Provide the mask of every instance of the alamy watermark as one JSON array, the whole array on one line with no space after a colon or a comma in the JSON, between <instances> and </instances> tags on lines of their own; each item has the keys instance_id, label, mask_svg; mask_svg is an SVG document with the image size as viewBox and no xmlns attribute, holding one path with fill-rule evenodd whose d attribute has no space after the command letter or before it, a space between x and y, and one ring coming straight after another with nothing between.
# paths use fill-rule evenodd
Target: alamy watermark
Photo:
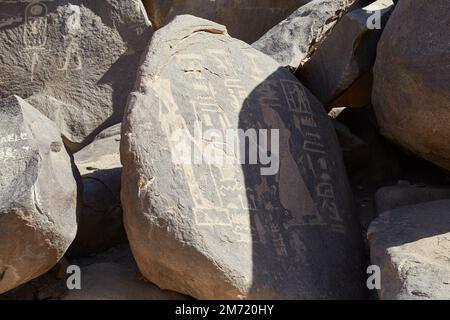
<instances>
[{"instance_id":1,"label":"alamy watermark","mask_svg":"<svg viewBox=\"0 0 450 320\"><path fill-rule=\"evenodd\" d=\"M172 159L175 164L196 165L205 164L219 166L238 164L261 165L260 174L266 176L278 174L280 164L279 153L279 145L280 141L279 129L227 129L224 131L216 129L208 129L204 130L201 122L194 123L193 135L188 129L176 129L172 134L169 142L172 147Z\"/></svg>"}]
</instances>

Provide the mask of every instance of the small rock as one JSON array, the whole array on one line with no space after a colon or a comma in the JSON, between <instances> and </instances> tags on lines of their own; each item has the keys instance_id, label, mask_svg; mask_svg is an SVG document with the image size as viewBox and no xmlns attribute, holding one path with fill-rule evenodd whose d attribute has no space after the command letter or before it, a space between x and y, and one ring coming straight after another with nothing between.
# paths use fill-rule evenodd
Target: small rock
<instances>
[{"instance_id":1,"label":"small rock","mask_svg":"<svg viewBox=\"0 0 450 320\"><path fill-rule=\"evenodd\" d=\"M378 292L380 299L387 300L436 299L450 299L450 200L436 201L401 207L382 213L370 226L368 233L371 251L371 264L381 267L381 288Z\"/></svg>"}]
</instances>

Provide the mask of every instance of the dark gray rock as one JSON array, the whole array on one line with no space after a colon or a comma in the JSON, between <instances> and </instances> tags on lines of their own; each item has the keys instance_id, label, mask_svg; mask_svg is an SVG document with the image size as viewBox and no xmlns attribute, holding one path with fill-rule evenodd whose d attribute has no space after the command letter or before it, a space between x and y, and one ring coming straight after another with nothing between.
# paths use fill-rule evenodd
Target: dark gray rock
<instances>
[{"instance_id":1,"label":"dark gray rock","mask_svg":"<svg viewBox=\"0 0 450 320\"><path fill-rule=\"evenodd\" d=\"M450 299L450 200L436 201L401 207L382 213L370 226L368 233L368 238L370 242L371 258L372 264L377 265L381 268L381 288L378 292L380 299L386 300L437 299Z\"/></svg>"},{"instance_id":2,"label":"dark gray rock","mask_svg":"<svg viewBox=\"0 0 450 320\"><path fill-rule=\"evenodd\" d=\"M450 6L448 0L438 0L425 2L418 0L399 1L387 24L379 43L376 62L374 69L374 83L372 100L382 134L409 151L445 169L450 171L450 92L449 88L450 78L450 50L447 32L450 24Z\"/></svg>"},{"instance_id":3,"label":"dark gray rock","mask_svg":"<svg viewBox=\"0 0 450 320\"><path fill-rule=\"evenodd\" d=\"M0 72L1 76L0 89L0 98L16 94L24 98L59 126L71 150L78 150L92 140L94 136L105 128L121 121L129 92L131 91L140 57L151 33L151 27L140 0L123 1L115 0L56 0L52 1L0 1Z\"/></svg>"},{"instance_id":4,"label":"dark gray rock","mask_svg":"<svg viewBox=\"0 0 450 320\"><path fill-rule=\"evenodd\" d=\"M83 188L83 200L79 213L78 230L76 238L70 249L70 255L86 255L103 251L125 240L126 238L122 220L122 210L120 200L120 195L122 166L120 162L119 145L120 147L120 123L100 133L92 143L75 154L75 162L82 176Z\"/></svg>"},{"instance_id":5,"label":"dark gray rock","mask_svg":"<svg viewBox=\"0 0 450 320\"><path fill-rule=\"evenodd\" d=\"M286 19L275 26L254 43L252 46L257 49L273 58L283 66L295 71L309 59L317 47L339 20L358 0L313 0L298 9Z\"/></svg>"},{"instance_id":6,"label":"dark gray rock","mask_svg":"<svg viewBox=\"0 0 450 320\"><path fill-rule=\"evenodd\" d=\"M324 105L328 106L348 89L359 78L370 71L375 61L377 44L388 16L394 7L393 0L379 0L366 7L356 9L346 14L336 25L319 46L310 59L298 70L297 74L302 82ZM376 12L379 12L379 27L371 23Z\"/></svg>"},{"instance_id":7,"label":"dark gray rock","mask_svg":"<svg viewBox=\"0 0 450 320\"><path fill-rule=\"evenodd\" d=\"M77 186L72 171L72 162L61 139L61 134L56 125L26 102L17 96L0 100L0 293L5 292L39 276L51 269L64 254L75 237L77 226L76 218Z\"/></svg>"},{"instance_id":8,"label":"dark gray rock","mask_svg":"<svg viewBox=\"0 0 450 320\"><path fill-rule=\"evenodd\" d=\"M123 163L122 198L125 226L135 258L144 276L162 288L169 289L202 299L263 299L362 298L360 237L353 210L353 203L334 129L323 107L295 77L272 59L243 42L230 37L223 26L193 16L180 16L154 34L146 59L140 70L136 90L132 93L122 128L121 157ZM254 165L235 148L238 128L250 135L259 133L259 143L253 137L244 149L249 157L259 150L259 158ZM262 162L265 153L264 134L271 130L271 161ZM238 144L242 147L248 139L241 136Z\"/></svg>"}]
</instances>

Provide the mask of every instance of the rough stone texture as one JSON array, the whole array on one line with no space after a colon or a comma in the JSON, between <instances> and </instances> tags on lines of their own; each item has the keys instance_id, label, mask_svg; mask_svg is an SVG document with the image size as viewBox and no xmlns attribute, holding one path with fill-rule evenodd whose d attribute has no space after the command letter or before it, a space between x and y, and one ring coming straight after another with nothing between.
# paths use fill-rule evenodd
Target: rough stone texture
<instances>
[{"instance_id":1,"label":"rough stone texture","mask_svg":"<svg viewBox=\"0 0 450 320\"><path fill-rule=\"evenodd\" d=\"M121 121L129 92L131 91L141 54L151 33L150 25L141 1L101 0L97 1L83 0L51 0L35 2L16 1L0 2L0 72L1 76L0 89L0 98L16 94L24 98L59 126L71 150L78 150L105 128Z\"/></svg>"},{"instance_id":2,"label":"rough stone texture","mask_svg":"<svg viewBox=\"0 0 450 320\"><path fill-rule=\"evenodd\" d=\"M87 258L75 262L80 266L82 277L82 281L81 290L66 291L61 297L62 300L186 300L187 297L177 293L169 291L165 291L146 281L139 272L128 245L123 245L112 249L105 253L91 259Z\"/></svg>"},{"instance_id":3,"label":"rough stone texture","mask_svg":"<svg viewBox=\"0 0 450 320\"><path fill-rule=\"evenodd\" d=\"M70 254L81 255L91 254L105 250L123 241L126 237L122 220L122 210L120 200L121 177L122 169L119 152L120 142L120 123L100 133L92 143L75 154L75 162L82 176L83 186L83 201L79 213L78 230L76 238L70 249Z\"/></svg>"},{"instance_id":4,"label":"rough stone texture","mask_svg":"<svg viewBox=\"0 0 450 320\"><path fill-rule=\"evenodd\" d=\"M77 187L72 171L71 160L61 139L61 135L56 125L26 102L17 96L0 100L0 293L10 290L46 272L54 266L63 255L75 237L77 228L76 216Z\"/></svg>"},{"instance_id":5,"label":"rough stone texture","mask_svg":"<svg viewBox=\"0 0 450 320\"><path fill-rule=\"evenodd\" d=\"M356 9L346 14L336 25L319 46L310 59L297 71L297 75L305 86L309 88L314 95L327 107L359 78L364 74L370 71L375 61L377 44L388 16L394 7L393 0L379 0L366 7ZM376 26L372 22L375 11L379 12L380 24L380 29L374 29Z\"/></svg>"},{"instance_id":6,"label":"rough stone texture","mask_svg":"<svg viewBox=\"0 0 450 320\"><path fill-rule=\"evenodd\" d=\"M298 81L293 75L270 58L241 41L229 37L223 26L191 16L180 16L154 34L146 59L140 70L136 90L132 93L122 128L121 157L124 167L121 196L124 209L124 223L135 258L143 275L161 288L174 290L200 299L291 298L362 298L360 238L353 214L352 199L334 129L321 105ZM225 143L196 135L194 128L200 121L203 130L216 129L221 136L226 130L279 129L279 140L272 144L273 156L279 155L279 170L273 175L261 175L268 166L237 163L236 150L224 150ZM222 163L211 164L211 158L205 157L201 165L179 155L193 144L197 153L213 147L219 157L228 156ZM279 153L274 147L279 141Z\"/></svg>"},{"instance_id":7,"label":"rough stone texture","mask_svg":"<svg viewBox=\"0 0 450 320\"><path fill-rule=\"evenodd\" d=\"M301 6L311 0L217 0L213 1L197 0L144 0L150 19L155 28L160 28L165 25L177 15L184 14L190 14L202 18L211 20L226 26L230 35L234 37L250 43L254 42L275 25L284 19Z\"/></svg>"},{"instance_id":8,"label":"rough stone texture","mask_svg":"<svg viewBox=\"0 0 450 320\"><path fill-rule=\"evenodd\" d=\"M437 200L450 199L450 188L440 188L423 185L413 185L406 181L400 181L397 185L382 188L377 191L375 197L375 205L377 214L380 214L386 211L394 209L398 207L433 201Z\"/></svg>"},{"instance_id":9,"label":"rough stone texture","mask_svg":"<svg viewBox=\"0 0 450 320\"><path fill-rule=\"evenodd\" d=\"M380 298L385 300L396 299L450 299L450 200L442 200L401 207L381 214L371 225L368 232L368 238L370 242L372 264L380 266L382 272L381 277L381 288L378 292Z\"/></svg>"},{"instance_id":10,"label":"rough stone texture","mask_svg":"<svg viewBox=\"0 0 450 320\"><path fill-rule=\"evenodd\" d=\"M372 99L382 133L389 138L403 147L450 171L450 92L449 88L450 78L450 51L448 43L448 26L450 22L450 6L447 0L424 1L416 0L399 1L387 24L379 44L376 63L374 69L374 85Z\"/></svg>"},{"instance_id":11,"label":"rough stone texture","mask_svg":"<svg viewBox=\"0 0 450 320\"><path fill-rule=\"evenodd\" d=\"M283 66L293 70L297 70L301 66L307 61L320 43L328 33L345 13L358 1L356 0L314 0L301 7L293 13L286 19L271 29L252 45L255 48L272 57Z\"/></svg>"}]
</instances>

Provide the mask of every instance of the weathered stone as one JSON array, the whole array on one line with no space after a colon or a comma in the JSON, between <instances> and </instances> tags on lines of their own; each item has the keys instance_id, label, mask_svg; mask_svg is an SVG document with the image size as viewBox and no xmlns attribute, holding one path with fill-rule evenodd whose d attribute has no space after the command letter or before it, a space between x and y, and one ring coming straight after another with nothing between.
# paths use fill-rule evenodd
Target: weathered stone
<instances>
[{"instance_id":1,"label":"weathered stone","mask_svg":"<svg viewBox=\"0 0 450 320\"><path fill-rule=\"evenodd\" d=\"M81 290L74 290L68 291L60 298L63 300L186 300L187 297L174 292L162 290L145 280L139 272L128 246L120 246L92 259L85 259L75 262L79 265L82 276L82 285Z\"/></svg>"},{"instance_id":2,"label":"weathered stone","mask_svg":"<svg viewBox=\"0 0 450 320\"><path fill-rule=\"evenodd\" d=\"M119 145L120 147L120 123L104 131L96 137L92 143L75 154L75 162L82 176L83 186L83 201L79 212L78 229L77 236L70 249L70 254L81 255L85 255L102 251L118 244L126 238L122 220L122 210L120 200L120 193L122 166L120 162Z\"/></svg>"},{"instance_id":3,"label":"weathered stone","mask_svg":"<svg viewBox=\"0 0 450 320\"><path fill-rule=\"evenodd\" d=\"M124 209L124 223L135 258L144 276L161 287L202 299L289 298L362 298L360 237L357 224L354 220L352 199L334 129L323 107L295 77L272 59L243 42L230 37L223 26L193 16L178 16L169 24L155 33L138 78L137 90L132 93L122 128L121 157L124 168L121 197ZM272 157L267 162L264 158L268 148ZM239 129L250 137L237 136ZM269 131L272 142L265 144Z\"/></svg>"},{"instance_id":4,"label":"weathered stone","mask_svg":"<svg viewBox=\"0 0 450 320\"><path fill-rule=\"evenodd\" d=\"M353 83L338 97L330 103L327 109L334 108L340 108L344 107L355 108L362 108L371 105L372 92L373 80L373 75L371 70L370 72L366 73L359 78Z\"/></svg>"},{"instance_id":5,"label":"weathered stone","mask_svg":"<svg viewBox=\"0 0 450 320\"><path fill-rule=\"evenodd\" d=\"M46 0L42 1L16 1L0 2L0 75L0 98L16 94L24 98L59 126L71 150L78 150L105 128L121 121L129 92L130 93L141 54L151 33L150 23L140 0L123 1L113 0L90 1L86 0Z\"/></svg>"},{"instance_id":6,"label":"weathered stone","mask_svg":"<svg viewBox=\"0 0 450 320\"><path fill-rule=\"evenodd\" d=\"M284 19L301 6L312 0L217 0L213 1L197 0L143 0L144 4L154 27L159 29L165 25L177 15L184 14L188 14L203 18L208 19L226 26L230 35L246 42L251 43L258 39L267 31Z\"/></svg>"},{"instance_id":7,"label":"weathered stone","mask_svg":"<svg viewBox=\"0 0 450 320\"><path fill-rule=\"evenodd\" d=\"M305 86L327 107L355 82L359 78L370 71L375 61L377 44L387 18L394 6L393 0L379 0L366 7L355 9L342 17L333 29L322 42L309 60L297 71L297 75Z\"/></svg>"},{"instance_id":8,"label":"weathered stone","mask_svg":"<svg viewBox=\"0 0 450 320\"><path fill-rule=\"evenodd\" d=\"M273 58L283 66L295 71L309 59L318 46L343 15L358 1L356 0L313 0L298 9L287 18L271 29L251 46L265 53Z\"/></svg>"},{"instance_id":9,"label":"weathered stone","mask_svg":"<svg viewBox=\"0 0 450 320\"><path fill-rule=\"evenodd\" d=\"M382 134L405 148L445 169L450 170L450 92L449 88L450 78L450 49L448 43L448 26L450 22L450 6L447 0L424 1L416 0L409 1L399 1L387 24L380 41L374 71L374 85L372 99Z\"/></svg>"},{"instance_id":10,"label":"weathered stone","mask_svg":"<svg viewBox=\"0 0 450 320\"><path fill-rule=\"evenodd\" d=\"M381 299L389 300L394 299L450 299L450 200L436 201L401 207L382 213L371 225L368 232L368 238L370 242L372 264L379 266L381 270L381 288L378 292Z\"/></svg>"},{"instance_id":11,"label":"weathered stone","mask_svg":"<svg viewBox=\"0 0 450 320\"><path fill-rule=\"evenodd\" d=\"M398 207L433 201L437 200L450 199L450 188L439 187L432 187L424 185L415 185L405 181L401 181L396 185L382 188L377 191L375 197L376 214L380 214L386 211L394 209Z\"/></svg>"},{"instance_id":12,"label":"weathered stone","mask_svg":"<svg viewBox=\"0 0 450 320\"><path fill-rule=\"evenodd\" d=\"M63 255L75 237L77 228L76 218L77 187L72 171L71 160L61 139L61 135L56 125L19 97L14 96L0 100L0 293L10 290L46 272L54 266Z\"/></svg>"}]
</instances>

